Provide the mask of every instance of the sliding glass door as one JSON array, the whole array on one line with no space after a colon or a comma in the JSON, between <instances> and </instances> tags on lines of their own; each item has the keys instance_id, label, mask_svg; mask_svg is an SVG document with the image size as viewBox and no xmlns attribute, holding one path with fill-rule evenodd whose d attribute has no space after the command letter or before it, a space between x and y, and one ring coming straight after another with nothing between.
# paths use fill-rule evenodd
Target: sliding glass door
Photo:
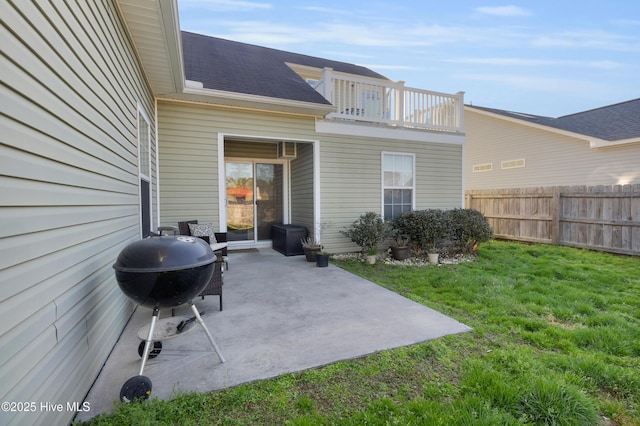
<instances>
[{"instance_id":1,"label":"sliding glass door","mask_svg":"<svg viewBox=\"0 0 640 426\"><path fill-rule=\"evenodd\" d=\"M250 162L234 162L228 161L225 166L226 180L226 201L227 235L229 241L258 241L271 239L271 225L283 222L284 202L283 194L284 176L284 168L282 163Z\"/></svg>"}]
</instances>

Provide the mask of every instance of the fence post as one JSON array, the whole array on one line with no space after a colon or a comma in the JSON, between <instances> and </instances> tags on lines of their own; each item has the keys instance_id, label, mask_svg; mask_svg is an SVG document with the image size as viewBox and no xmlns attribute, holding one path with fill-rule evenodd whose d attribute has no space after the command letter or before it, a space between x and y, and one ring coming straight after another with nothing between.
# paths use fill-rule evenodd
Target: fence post
<instances>
[{"instance_id":1,"label":"fence post","mask_svg":"<svg viewBox=\"0 0 640 426\"><path fill-rule=\"evenodd\" d=\"M551 206L552 211L551 240L553 245L559 245L560 239L560 231L561 201L561 195L558 188L554 188Z\"/></svg>"}]
</instances>

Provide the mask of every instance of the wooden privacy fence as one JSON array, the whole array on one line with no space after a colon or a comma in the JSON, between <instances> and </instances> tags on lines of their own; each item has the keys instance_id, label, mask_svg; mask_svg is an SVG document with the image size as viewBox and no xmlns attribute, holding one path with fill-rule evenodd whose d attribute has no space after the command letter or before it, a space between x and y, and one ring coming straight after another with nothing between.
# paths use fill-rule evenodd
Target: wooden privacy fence
<instances>
[{"instance_id":1,"label":"wooden privacy fence","mask_svg":"<svg viewBox=\"0 0 640 426\"><path fill-rule=\"evenodd\" d=\"M598 186L568 186L533 188L482 190L468 190L465 194L465 207L475 209L483 213L492 227L496 238L555 244L632 255L640 256L640 185L630 185Z\"/></svg>"}]
</instances>

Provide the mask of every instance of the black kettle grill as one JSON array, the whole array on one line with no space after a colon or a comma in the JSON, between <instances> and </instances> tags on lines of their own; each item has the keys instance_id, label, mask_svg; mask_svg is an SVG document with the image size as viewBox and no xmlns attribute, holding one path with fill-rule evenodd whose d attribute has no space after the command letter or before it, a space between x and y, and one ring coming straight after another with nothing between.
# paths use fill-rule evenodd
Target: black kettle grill
<instances>
[{"instance_id":1,"label":"black kettle grill","mask_svg":"<svg viewBox=\"0 0 640 426\"><path fill-rule=\"evenodd\" d=\"M174 337L182 332L185 322L195 320L200 324L221 362L225 362L224 358L191 299L202 292L210 280L214 270L216 257L209 245L202 239L189 236L155 236L131 243L122 250L113 266L118 284L125 295L138 304L153 309L152 319L143 347L141 342L139 353L142 359L139 375L132 377L125 382L120 393L121 401L128 402L138 399L147 399L151 392L151 380L142 375L147 358L152 358L158 355L162 347L161 342L153 339L160 308L172 308L188 303L194 314L194 318L183 322L176 327L175 334L164 338Z\"/></svg>"}]
</instances>

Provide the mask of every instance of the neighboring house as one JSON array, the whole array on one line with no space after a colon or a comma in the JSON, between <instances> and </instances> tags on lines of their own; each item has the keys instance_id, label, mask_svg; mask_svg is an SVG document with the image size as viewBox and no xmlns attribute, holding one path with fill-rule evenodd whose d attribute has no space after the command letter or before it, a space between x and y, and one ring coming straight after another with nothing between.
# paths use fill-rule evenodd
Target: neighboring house
<instances>
[{"instance_id":1,"label":"neighboring house","mask_svg":"<svg viewBox=\"0 0 640 426\"><path fill-rule=\"evenodd\" d=\"M3 18L1 38L0 139L0 307L4 320L0 328L0 373L2 401L36 403L35 412L0 412L0 424L61 424L73 417L73 403L82 401L135 306L120 292L111 267L122 248L162 225L174 225L181 219L208 221L229 232L236 246L269 244L270 224L279 222L301 224L322 239L327 249L336 252L355 248L338 232L365 211L377 211L389 218L405 210L433 207L458 207L462 205L463 96L407 88L363 67L180 32L176 1L115 0L94 2L0 2L0 14ZM63 404L63 411L41 409L40 403ZM239 226L228 226L232 217Z\"/></svg>"},{"instance_id":2,"label":"neighboring house","mask_svg":"<svg viewBox=\"0 0 640 426\"><path fill-rule=\"evenodd\" d=\"M582 185L620 185L640 183L640 98L557 118L546 117L469 105L465 106L465 127L467 135L465 154L465 190Z\"/></svg>"}]
</instances>

